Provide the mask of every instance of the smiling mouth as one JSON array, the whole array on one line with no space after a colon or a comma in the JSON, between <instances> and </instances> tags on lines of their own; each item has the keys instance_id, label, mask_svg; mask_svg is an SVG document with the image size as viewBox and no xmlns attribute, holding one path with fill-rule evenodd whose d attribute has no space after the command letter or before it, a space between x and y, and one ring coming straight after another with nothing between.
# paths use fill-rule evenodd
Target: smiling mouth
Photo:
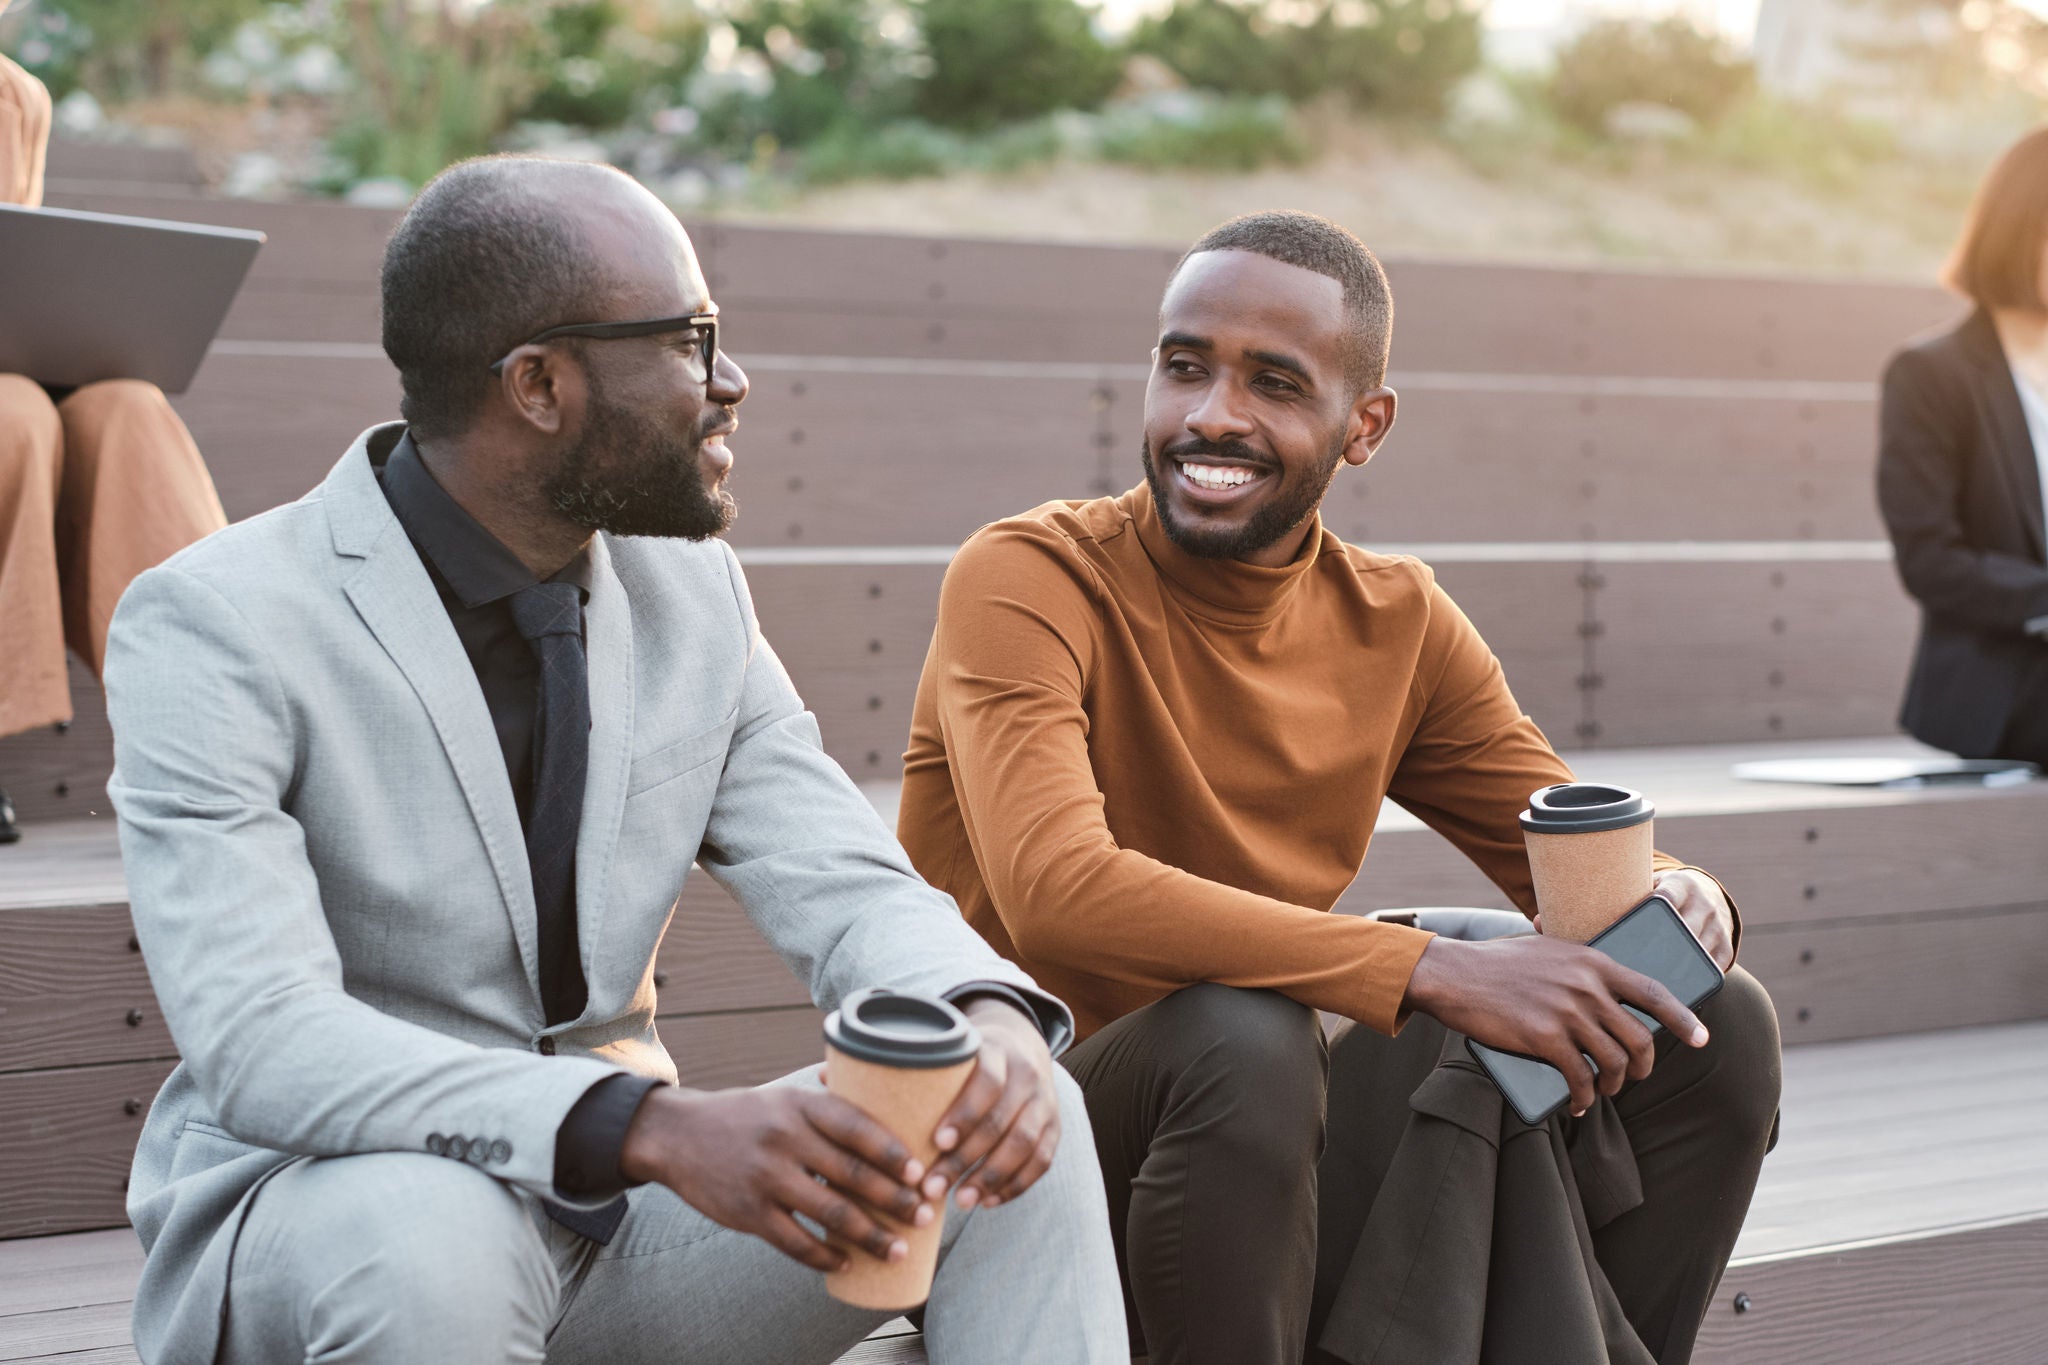
<instances>
[{"instance_id":1,"label":"smiling mouth","mask_svg":"<svg viewBox=\"0 0 2048 1365\"><path fill-rule=\"evenodd\" d=\"M1265 471L1239 465L1219 464L1188 460L1175 460L1176 467L1183 479L1194 488L1213 493L1227 493L1243 487L1264 477Z\"/></svg>"}]
</instances>

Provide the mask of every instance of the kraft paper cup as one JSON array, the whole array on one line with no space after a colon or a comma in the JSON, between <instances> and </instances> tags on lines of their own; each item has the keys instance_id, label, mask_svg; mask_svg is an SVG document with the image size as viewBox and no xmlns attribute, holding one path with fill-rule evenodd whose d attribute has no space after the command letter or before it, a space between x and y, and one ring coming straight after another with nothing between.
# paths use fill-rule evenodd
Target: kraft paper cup
<instances>
[{"instance_id":1,"label":"kraft paper cup","mask_svg":"<svg viewBox=\"0 0 2048 1365\"><path fill-rule=\"evenodd\" d=\"M959 1010L943 1000L920 994L872 989L851 994L825 1022L827 1090L859 1107L895 1134L928 1170L938 1155L932 1134L971 1074L981 1042L977 1031ZM849 1261L845 1269L827 1274L827 1290L840 1301L863 1308L902 1311L920 1306L930 1295L947 1202L941 1198L932 1223L920 1229L872 1209L879 1222L906 1241L910 1254L897 1264L879 1260L859 1247L841 1246Z\"/></svg>"},{"instance_id":2,"label":"kraft paper cup","mask_svg":"<svg viewBox=\"0 0 2048 1365\"><path fill-rule=\"evenodd\" d=\"M1639 792L1607 784L1567 783L1539 789L1520 816L1545 935L1586 943L1652 894L1654 805Z\"/></svg>"}]
</instances>

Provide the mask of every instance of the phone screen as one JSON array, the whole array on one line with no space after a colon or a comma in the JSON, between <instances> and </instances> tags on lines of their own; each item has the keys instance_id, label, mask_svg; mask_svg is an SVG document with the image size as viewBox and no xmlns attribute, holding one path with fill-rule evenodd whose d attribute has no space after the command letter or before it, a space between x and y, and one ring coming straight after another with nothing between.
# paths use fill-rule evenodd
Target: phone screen
<instances>
[{"instance_id":1,"label":"phone screen","mask_svg":"<svg viewBox=\"0 0 2048 1365\"><path fill-rule=\"evenodd\" d=\"M1653 895L1590 943L1618 962L1663 984L1688 1008L1695 1008L1720 989L1724 976L1668 902ZM1562 1073L1542 1060L1504 1052L1468 1040L1467 1049L1486 1070L1524 1123L1539 1125L1569 1101L1569 1087ZM1623 1006L1656 1035L1665 1031L1653 1017L1627 1004Z\"/></svg>"}]
</instances>

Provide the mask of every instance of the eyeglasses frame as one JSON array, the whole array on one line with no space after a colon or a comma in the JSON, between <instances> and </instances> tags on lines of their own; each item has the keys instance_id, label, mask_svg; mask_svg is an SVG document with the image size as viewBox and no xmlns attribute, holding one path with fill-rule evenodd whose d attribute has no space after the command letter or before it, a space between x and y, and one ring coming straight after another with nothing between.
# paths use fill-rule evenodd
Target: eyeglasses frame
<instances>
[{"instance_id":1,"label":"eyeglasses frame","mask_svg":"<svg viewBox=\"0 0 2048 1365\"><path fill-rule=\"evenodd\" d=\"M718 352L717 337L719 313L713 312L698 312L679 316L631 321L565 324L547 329L521 343L515 350L567 337L584 337L601 340L629 338L695 329L702 331L705 383L709 383L715 367ZM509 352L488 367L491 374L500 375L513 354Z\"/></svg>"}]
</instances>

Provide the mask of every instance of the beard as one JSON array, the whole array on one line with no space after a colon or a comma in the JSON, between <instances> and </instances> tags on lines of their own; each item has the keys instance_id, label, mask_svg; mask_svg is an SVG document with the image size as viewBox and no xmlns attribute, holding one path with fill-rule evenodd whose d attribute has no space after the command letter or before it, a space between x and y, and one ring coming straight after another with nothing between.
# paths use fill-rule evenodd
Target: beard
<instances>
[{"instance_id":1,"label":"beard","mask_svg":"<svg viewBox=\"0 0 2048 1365\"><path fill-rule=\"evenodd\" d=\"M565 451L545 490L550 506L578 526L621 536L650 536L701 540L728 530L737 511L735 499L726 490L707 487L700 471L701 431L682 437L641 412L610 401L595 371L590 371L588 413L579 439Z\"/></svg>"},{"instance_id":2,"label":"beard","mask_svg":"<svg viewBox=\"0 0 2048 1365\"><path fill-rule=\"evenodd\" d=\"M1214 559L1242 558L1271 546L1314 514L1333 480L1344 449L1344 431L1340 427L1323 461L1289 477L1283 465L1278 471L1280 483L1240 526L1213 529L1181 520L1167 492L1174 461L1204 456L1242 461L1272 469L1275 463L1239 441L1213 442L1194 437L1168 446L1163 459L1156 457L1147 438L1141 445L1141 464L1165 534L1175 547L1195 557Z\"/></svg>"}]
</instances>

